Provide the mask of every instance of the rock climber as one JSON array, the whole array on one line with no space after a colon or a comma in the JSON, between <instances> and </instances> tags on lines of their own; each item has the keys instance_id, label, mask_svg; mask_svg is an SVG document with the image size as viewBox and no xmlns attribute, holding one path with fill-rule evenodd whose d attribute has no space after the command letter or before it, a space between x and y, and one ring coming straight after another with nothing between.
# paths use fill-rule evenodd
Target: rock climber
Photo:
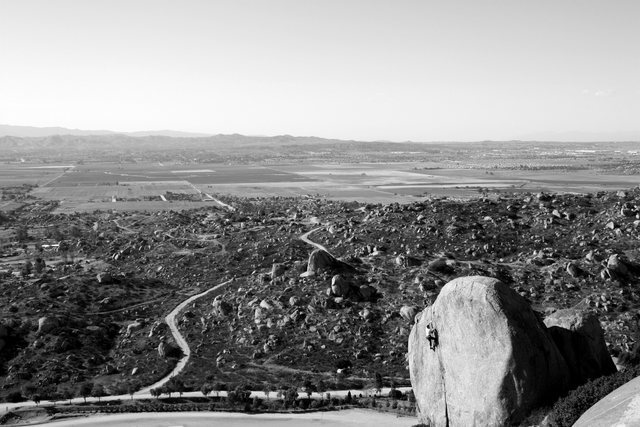
<instances>
[{"instance_id":1,"label":"rock climber","mask_svg":"<svg viewBox=\"0 0 640 427\"><path fill-rule=\"evenodd\" d=\"M428 323L426 330L426 335L427 339L429 342L430 349L435 351L435 349L438 344L438 333L432 323Z\"/></svg>"}]
</instances>

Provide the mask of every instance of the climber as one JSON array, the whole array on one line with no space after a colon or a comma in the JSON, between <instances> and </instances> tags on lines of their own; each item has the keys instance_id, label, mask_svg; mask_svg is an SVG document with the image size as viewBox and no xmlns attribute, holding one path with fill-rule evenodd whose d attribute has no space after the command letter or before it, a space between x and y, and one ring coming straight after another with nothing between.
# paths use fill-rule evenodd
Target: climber
<instances>
[{"instance_id":1,"label":"climber","mask_svg":"<svg viewBox=\"0 0 640 427\"><path fill-rule=\"evenodd\" d=\"M435 349L438 344L438 333L432 323L428 323L426 330L426 335L427 339L429 342L430 349L435 351Z\"/></svg>"}]
</instances>

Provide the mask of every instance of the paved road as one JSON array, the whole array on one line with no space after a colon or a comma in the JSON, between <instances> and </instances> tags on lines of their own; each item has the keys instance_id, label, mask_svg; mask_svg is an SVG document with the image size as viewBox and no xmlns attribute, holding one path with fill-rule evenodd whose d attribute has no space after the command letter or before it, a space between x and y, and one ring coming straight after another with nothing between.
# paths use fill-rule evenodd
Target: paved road
<instances>
[{"instance_id":1,"label":"paved road","mask_svg":"<svg viewBox=\"0 0 640 427\"><path fill-rule=\"evenodd\" d=\"M220 426L231 427L270 426L279 427L285 425L300 427L329 426L343 427L372 426L407 427L415 425L418 420L414 417L399 417L395 414L381 413L356 409L352 410L290 414L261 414L249 415L241 413L199 412L107 415L78 419L68 419L50 423L54 426L131 427L201 427Z\"/></svg>"}]
</instances>

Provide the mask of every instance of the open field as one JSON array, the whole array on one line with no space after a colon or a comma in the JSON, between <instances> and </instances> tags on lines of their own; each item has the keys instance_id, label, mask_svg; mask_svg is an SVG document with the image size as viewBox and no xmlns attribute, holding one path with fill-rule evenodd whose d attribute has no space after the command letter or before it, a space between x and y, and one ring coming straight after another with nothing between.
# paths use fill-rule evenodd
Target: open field
<instances>
[{"instance_id":1,"label":"open field","mask_svg":"<svg viewBox=\"0 0 640 427\"><path fill-rule=\"evenodd\" d=\"M430 163L327 163L260 165L197 164L131 163L105 163L61 165L11 164L0 173L0 187L18 186L24 184L38 185L30 192L31 196L48 201L61 201L57 213L66 212L104 210L179 210L209 205L207 194L231 195L245 197L288 196L309 196L348 201L408 203L424 197L449 197L465 199L486 192L535 192L539 191L581 193L630 188L640 184L638 175L620 175L602 172L595 169L574 169L528 170L485 168L436 167ZM0 209L9 210L16 202L3 201Z\"/></svg>"}]
</instances>

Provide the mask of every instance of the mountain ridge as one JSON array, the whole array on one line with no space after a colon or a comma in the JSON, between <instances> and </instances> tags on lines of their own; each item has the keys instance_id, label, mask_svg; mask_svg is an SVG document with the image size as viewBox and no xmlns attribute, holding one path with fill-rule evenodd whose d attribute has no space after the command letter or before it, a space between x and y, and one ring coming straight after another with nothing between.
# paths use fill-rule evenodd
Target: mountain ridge
<instances>
[{"instance_id":1,"label":"mountain ridge","mask_svg":"<svg viewBox=\"0 0 640 427\"><path fill-rule=\"evenodd\" d=\"M32 137L46 137L59 135L64 136L68 135L75 136L93 136L116 135L124 135L136 137L160 136L186 138L193 138L213 136L212 134L178 131L168 129L127 132L120 132L108 130L89 130L69 128L55 126L53 127L15 126L17 125L0 124L0 137L4 136L23 137L27 138Z\"/></svg>"}]
</instances>

